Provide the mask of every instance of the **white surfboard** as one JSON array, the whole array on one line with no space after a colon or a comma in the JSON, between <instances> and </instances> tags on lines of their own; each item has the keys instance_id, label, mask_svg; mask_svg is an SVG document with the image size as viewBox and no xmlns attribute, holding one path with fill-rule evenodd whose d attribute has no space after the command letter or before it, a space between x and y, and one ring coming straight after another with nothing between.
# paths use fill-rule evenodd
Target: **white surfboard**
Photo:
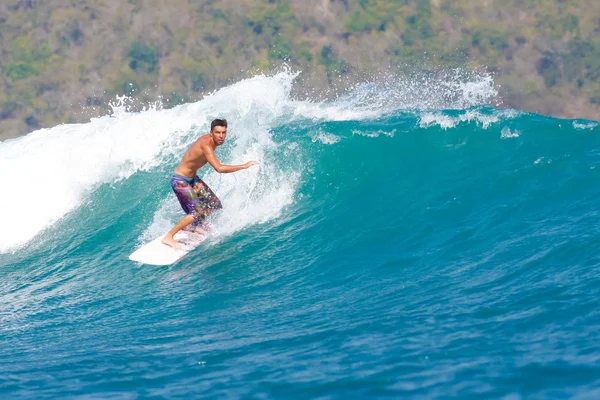
<instances>
[{"instance_id":1,"label":"white surfboard","mask_svg":"<svg viewBox=\"0 0 600 400\"><path fill-rule=\"evenodd\" d=\"M185 231L179 231L174 237L179 244L181 248L177 249L161 243L164 234L139 248L129 256L130 260L146 264L161 266L172 264L183 257L195 248L206 239L207 235Z\"/></svg>"}]
</instances>

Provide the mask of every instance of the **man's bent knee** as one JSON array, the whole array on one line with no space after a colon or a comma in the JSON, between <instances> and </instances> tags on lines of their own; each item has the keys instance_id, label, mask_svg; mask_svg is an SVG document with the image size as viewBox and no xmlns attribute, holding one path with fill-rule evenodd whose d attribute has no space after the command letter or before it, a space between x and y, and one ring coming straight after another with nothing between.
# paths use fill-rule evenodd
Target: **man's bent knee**
<instances>
[{"instance_id":1,"label":"man's bent knee","mask_svg":"<svg viewBox=\"0 0 600 400\"><path fill-rule=\"evenodd\" d=\"M202 222L209 214L206 209L203 209L199 210L194 210L192 214L189 214L194 217L194 221L197 222Z\"/></svg>"}]
</instances>

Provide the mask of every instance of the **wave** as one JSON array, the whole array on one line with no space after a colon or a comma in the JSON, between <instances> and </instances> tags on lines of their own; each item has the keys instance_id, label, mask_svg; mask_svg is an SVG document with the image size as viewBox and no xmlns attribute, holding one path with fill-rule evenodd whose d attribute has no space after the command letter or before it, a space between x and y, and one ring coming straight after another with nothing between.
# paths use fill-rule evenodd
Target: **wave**
<instances>
[{"instance_id":1,"label":"wave","mask_svg":"<svg viewBox=\"0 0 600 400\"><path fill-rule=\"evenodd\" d=\"M222 152L224 162L236 162L252 158L261 161L260 169L239 173L240 179L236 186L222 188L229 199L231 229L240 229L244 226L271 218L292 201L301 171L300 157L291 145L288 155L296 155L296 161L283 164L277 160L270 133L272 129L295 121L313 124L318 121L356 121L372 119L397 110L439 105L459 107L470 106L488 100L496 94L490 77L454 72L452 79L445 77L407 80L388 78L377 83L365 83L333 101L296 101L290 94L297 74L286 70L272 76L261 75L242 81L210 94L200 101L163 111L158 103L142 112L129 112L126 98L119 98L114 102L112 114L81 124L63 125L33 132L21 138L0 142L0 185L10 188L0 201L0 252L13 251L28 243L47 228L52 226L79 207L94 208L90 203L93 193L103 185L112 185L139 172L165 173L173 168L178 158L197 136L205 132L212 118L225 117L230 121L229 142ZM176 207L167 201L160 209L147 235L155 235L166 227ZM216 176L209 172L206 177L209 182L216 182ZM336 140L316 135L321 142ZM265 208L257 209L255 204L269 204ZM254 197L246 198L250 190ZM440 97L440 86L444 88Z\"/></svg>"}]
</instances>

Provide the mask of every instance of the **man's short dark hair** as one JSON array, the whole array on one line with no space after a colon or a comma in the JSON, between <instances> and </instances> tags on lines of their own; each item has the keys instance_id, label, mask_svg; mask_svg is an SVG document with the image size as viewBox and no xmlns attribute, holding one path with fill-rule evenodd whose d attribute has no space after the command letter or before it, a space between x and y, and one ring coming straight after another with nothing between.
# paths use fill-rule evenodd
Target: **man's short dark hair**
<instances>
[{"instance_id":1,"label":"man's short dark hair","mask_svg":"<svg viewBox=\"0 0 600 400\"><path fill-rule=\"evenodd\" d=\"M212 121L211 126L211 131L213 131L216 126L219 126L227 128L227 121L224 119L216 119Z\"/></svg>"}]
</instances>

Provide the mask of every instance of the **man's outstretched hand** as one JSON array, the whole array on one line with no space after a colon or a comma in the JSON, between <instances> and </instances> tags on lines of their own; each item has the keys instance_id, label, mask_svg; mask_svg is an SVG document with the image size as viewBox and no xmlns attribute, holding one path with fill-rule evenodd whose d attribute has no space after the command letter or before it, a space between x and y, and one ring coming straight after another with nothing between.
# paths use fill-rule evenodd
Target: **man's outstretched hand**
<instances>
[{"instance_id":1,"label":"man's outstretched hand","mask_svg":"<svg viewBox=\"0 0 600 400\"><path fill-rule=\"evenodd\" d=\"M244 164L245 168L248 168L254 165L258 165L258 162L256 161L249 161Z\"/></svg>"}]
</instances>

